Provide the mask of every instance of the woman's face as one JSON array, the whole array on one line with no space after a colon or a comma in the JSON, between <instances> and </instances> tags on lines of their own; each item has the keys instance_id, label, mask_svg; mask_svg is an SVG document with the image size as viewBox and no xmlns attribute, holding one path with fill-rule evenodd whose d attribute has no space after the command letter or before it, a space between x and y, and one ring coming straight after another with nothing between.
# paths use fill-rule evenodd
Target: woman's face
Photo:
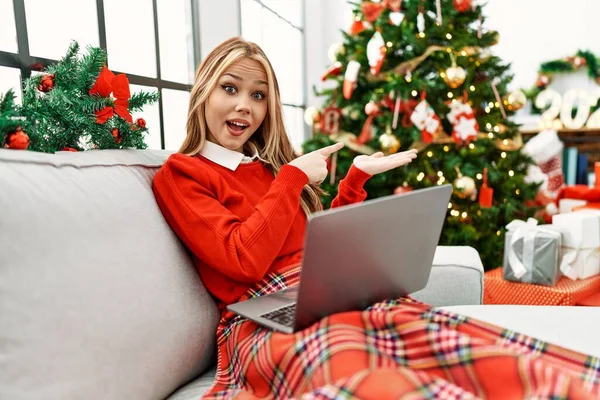
<instances>
[{"instance_id":1,"label":"woman's face","mask_svg":"<svg viewBox=\"0 0 600 400\"><path fill-rule=\"evenodd\" d=\"M206 120L208 128L208 140L231 150L242 152L243 146L262 123L267 113L268 91L267 76L261 64L257 61L245 57L230 66L219 79L217 85L210 95L206 103Z\"/></svg>"}]
</instances>

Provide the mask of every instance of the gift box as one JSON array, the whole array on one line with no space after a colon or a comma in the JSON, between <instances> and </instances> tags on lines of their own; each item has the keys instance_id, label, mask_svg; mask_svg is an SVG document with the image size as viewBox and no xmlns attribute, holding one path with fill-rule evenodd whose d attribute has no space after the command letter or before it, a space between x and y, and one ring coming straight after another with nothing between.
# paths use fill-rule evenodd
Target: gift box
<instances>
[{"instance_id":1,"label":"gift box","mask_svg":"<svg viewBox=\"0 0 600 400\"><path fill-rule=\"evenodd\" d=\"M566 214L558 214L553 216L552 225L559 229L563 235L560 270L566 276L571 279L584 279L596 275L600 273L600 210L595 210L588 209Z\"/></svg>"},{"instance_id":2,"label":"gift box","mask_svg":"<svg viewBox=\"0 0 600 400\"><path fill-rule=\"evenodd\" d=\"M562 240L560 232L548 225L537 225L537 220L530 218L527 222L519 220L514 220L506 226L507 230L505 238L504 264L504 276L506 280L544 285L555 285L560 276L560 256Z\"/></svg>"},{"instance_id":3,"label":"gift box","mask_svg":"<svg viewBox=\"0 0 600 400\"><path fill-rule=\"evenodd\" d=\"M594 304L589 299L600 292L600 274L586 279L572 280L565 277L561 277L555 286L548 286L508 281L503 278L503 268L496 268L485 273L484 280L484 298L483 303L487 305L498 304L536 305L553 306L569 306Z\"/></svg>"}]
</instances>

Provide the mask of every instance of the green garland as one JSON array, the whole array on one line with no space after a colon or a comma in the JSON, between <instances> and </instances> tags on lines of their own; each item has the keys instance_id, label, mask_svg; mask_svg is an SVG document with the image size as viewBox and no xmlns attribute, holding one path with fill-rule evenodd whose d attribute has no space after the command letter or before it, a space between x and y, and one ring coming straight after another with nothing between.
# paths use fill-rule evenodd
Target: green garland
<instances>
[{"instance_id":1,"label":"green garland","mask_svg":"<svg viewBox=\"0 0 600 400\"><path fill-rule=\"evenodd\" d=\"M132 95L127 99L115 99L113 89L117 92L117 79L102 79L105 90L103 95L89 91L98 83L100 74L115 76L106 69L107 57L105 50L95 47L88 47L86 54L79 56L79 45L74 41L69 47L67 53L58 63L51 65L40 74L27 79L23 83L23 97L21 106L14 103L15 94L12 90L0 97L0 138L4 147L10 147L10 138L18 129L20 135L26 134L29 140L28 150L44 152L54 152L64 150L76 151L93 149L146 148L144 137L148 131L144 119L132 120L130 113L142 110L145 105L152 104L158 100L158 92L142 92ZM120 96L128 91L128 80L119 78ZM110 118L100 119L99 115L106 115Z\"/></svg>"},{"instance_id":2,"label":"green garland","mask_svg":"<svg viewBox=\"0 0 600 400\"><path fill-rule=\"evenodd\" d=\"M535 114L541 111L535 107L535 100L540 93L552 82L554 75L574 72L583 68L587 68L587 75L600 85L600 59L595 56L592 52L585 50L578 50L575 56L569 57L562 59L553 60L542 63L538 72L538 78L536 84L528 90L524 90L527 97L533 103L532 110ZM596 106L592 108L592 112L600 107Z\"/></svg>"}]
</instances>

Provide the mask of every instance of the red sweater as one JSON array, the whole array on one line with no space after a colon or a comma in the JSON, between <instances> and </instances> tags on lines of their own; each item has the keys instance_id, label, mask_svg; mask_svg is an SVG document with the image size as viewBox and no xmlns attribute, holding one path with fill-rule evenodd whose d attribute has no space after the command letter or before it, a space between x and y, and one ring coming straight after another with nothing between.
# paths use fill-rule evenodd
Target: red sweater
<instances>
[{"instance_id":1,"label":"red sweater","mask_svg":"<svg viewBox=\"0 0 600 400\"><path fill-rule=\"evenodd\" d=\"M306 217L300 206L300 196L303 188L308 182L307 176L298 168L285 164L275 178L265 165L259 161L239 165L235 172L199 155L192 157L174 153L156 175L153 184L153 189L157 202L169 225L188 248L205 286L217 300L220 309L236 301L255 283L259 281L268 273L282 270L301 262L306 222ZM340 182L338 196L333 200L332 207L363 201L367 195L362 186L370 176L357 168L351 167L347 177Z\"/></svg>"}]
</instances>

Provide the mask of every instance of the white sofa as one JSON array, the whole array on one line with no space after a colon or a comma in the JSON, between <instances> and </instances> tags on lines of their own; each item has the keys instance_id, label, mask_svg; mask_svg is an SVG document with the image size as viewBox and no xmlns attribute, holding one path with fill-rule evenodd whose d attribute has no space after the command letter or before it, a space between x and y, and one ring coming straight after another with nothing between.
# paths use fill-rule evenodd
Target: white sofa
<instances>
[{"instance_id":1,"label":"white sofa","mask_svg":"<svg viewBox=\"0 0 600 400\"><path fill-rule=\"evenodd\" d=\"M168 156L169 152L129 150L47 154L0 149L0 399L23 400L109 399L174 400L196 399L210 387L214 376L215 348L215 331L218 315L214 302L203 286L187 253L162 217L151 190L152 177ZM480 309L483 290L483 270L477 252L470 247L438 247L428 287L413 296L436 306L470 305Z\"/></svg>"}]
</instances>

